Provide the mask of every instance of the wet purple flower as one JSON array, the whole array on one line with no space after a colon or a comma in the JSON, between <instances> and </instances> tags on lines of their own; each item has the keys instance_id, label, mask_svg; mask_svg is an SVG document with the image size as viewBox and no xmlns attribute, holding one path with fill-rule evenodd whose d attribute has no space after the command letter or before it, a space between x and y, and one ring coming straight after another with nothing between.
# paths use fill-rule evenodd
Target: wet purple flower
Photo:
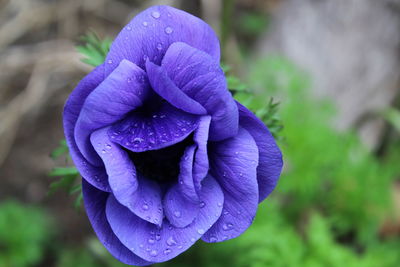
<instances>
[{"instance_id":1,"label":"wet purple flower","mask_svg":"<svg viewBox=\"0 0 400 267\"><path fill-rule=\"evenodd\" d=\"M72 158L83 178L83 196L88 217L98 237L111 254L124 263L135 265L146 265L171 259L183 252L200 239L206 242L219 242L240 236L250 225L256 214L258 203L265 199L275 187L282 168L282 160L280 151L265 125L251 112L233 99L227 88L224 74L219 65L220 51L218 39L212 29L201 20L180 10L165 6L157 6L148 9L138 15L123 29L114 42L104 63L95 69L80 82L67 101L64 112L64 123L65 133Z\"/></svg>"}]
</instances>

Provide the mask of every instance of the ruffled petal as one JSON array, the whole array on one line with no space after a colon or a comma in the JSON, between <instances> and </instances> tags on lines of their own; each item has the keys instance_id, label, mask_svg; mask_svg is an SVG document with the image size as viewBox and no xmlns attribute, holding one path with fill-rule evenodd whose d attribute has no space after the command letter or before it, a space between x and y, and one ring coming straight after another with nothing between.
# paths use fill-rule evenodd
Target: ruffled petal
<instances>
[{"instance_id":1,"label":"ruffled petal","mask_svg":"<svg viewBox=\"0 0 400 267\"><path fill-rule=\"evenodd\" d=\"M216 181L210 176L203 181L203 185L200 197L205 203L200 210L196 219L188 226L184 228L177 228L172 225L165 219L161 227L154 225L142 220L127 210L124 206L120 205L112 195L108 198L106 209L106 215L112 229L121 242L139 256L144 259L149 261L158 262L166 261L175 257L189 248L210 228L221 215L222 207L224 200L224 196L220 187Z\"/></svg>"},{"instance_id":2,"label":"ruffled petal","mask_svg":"<svg viewBox=\"0 0 400 267\"><path fill-rule=\"evenodd\" d=\"M258 203L258 189L256 168L259 160L257 146L251 135L243 128L239 128L239 133L235 137L219 142L214 143L210 145L209 149L211 169L211 174L215 177L222 188L224 193L224 205L222 215L209 231L204 235L202 239L207 242L218 242L237 237L243 233L251 224L256 214Z\"/></svg>"},{"instance_id":3,"label":"ruffled petal","mask_svg":"<svg viewBox=\"0 0 400 267\"><path fill-rule=\"evenodd\" d=\"M91 136L91 142L96 151L104 163L107 174L109 178L109 183L113 193L117 200L123 205L127 207L135 214L146 221L159 225L162 223L163 215L161 199L161 191L159 185L155 182L144 178L137 174L135 167L126 152L118 145L114 143L109 139L108 133L108 127L94 131Z\"/></svg>"},{"instance_id":4,"label":"ruffled petal","mask_svg":"<svg viewBox=\"0 0 400 267\"><path fill-rule=\"evenodd\" d=\"M108 184L107 177L102 166L98 167L91 165L83 156L77 146L74 135L75 125L84 102L87 97L104 79L104 65L100 65L91 72L83 79L80 82L69 97L65 105L63 113L63 118L64 132L71 157L75 165L84 179L97 188L104 191L110 191L110 188Z\"/></svg>"},{"instance_id":5,"label":"ruffled petal","mask_svg":"<svg viewBox=\"0 0 400 267\"><path fill-rule=\"evenodd\" d=\"M203 115L207 113L205 109L202 105L191 98L175 85L168 76L166 72L163 68L152 63L147 60L146 66L146 70L152 87L155 92L164 99L177 108L189 113L194 114Z\"/></svg>"},{"instance_id":6,"label":"ruffled petal","mask_svg":"<svg viewBox=\"0 0 400 267\"><path fill-rule=\"evenodd\" d=\"M150 88L144 71L134 64L124 59L115 70L87 97L85 101L77 121L75 129L75 139L79 149L86 159L94 165L101 166L101 161L94 150L89 141L90 134L95 130L109 125L123 118L129 112L142 105L144 101L150 93Z\"/></svg>"},{"instance_id":7,"label":"ruffled petal","mask_svg":"<svg viewBox=\"0 0 400 267\"><path fill-rule=\"evenodd\" d=\"M213 141L219 141L236 135L238 130L238 109L234 100L231 94L228 90L224 74L217 61L208 54L185 43L178 42L172 44L168 49L162 61L162 66L166 71L169 77L182 92L203 106L211 116L210 134L209 139Z\"/></svg>"},{"instance_id":8,"label":"ruffled petal","mask_svg":"<svg viewBox=\"0 0 400 267\"><path fill-rule=\"evenodd\" d=\"M264 123L260 120L248 109L239 103L237 103L239 108L240 126L246 129L252 136L256 142L259 152L259 163L257 169L257 176L259 191L259 202L263 201L275 188L283 166L282 154L273 137Z\"/></svg>"},{"instance_id":9,"label":"ruffled petal","mask_svg":"<svg viewBox=\"0 0 400 267\"><path fill-rule=\"evenodd\" d=\"M135 16L119 34L113 43L106 59L106 74L111 73L118 65L121 60L127 59L144 69L144 64L148 58L154 63L159 64L170 44L180 41L186 43L211 55L217 61L219 61L220 55L220 48L218 39L215 33L210 26L200 19L183 11L167 6L153 6Z\"/></svg>"},{"instance_id":10,"label":"ruffled petal","mask_svg":"<svg viewBox=\"0 0 400 267\"><path fill-rule=\"evenodd\" d=\"M124 263L130 265L144 266L152 264L154 262L147 261L139 257L122 244L113 232L107 220L105 210L107 199L109 194L99 190L83 180L82 187L83 198L86 212L94 230L100 241L104 246L115 258Z\"/></svg>"},{"instance_id":11,"label":"ruffled petal","mask_svg":"<svg viewBox=\"0 0 400 267\"><path fill-rule=\"evenodd\" d=\"M134 152L141 152L151 150L156 150L170 146L183 140L187 137L197 128L198 122L198 116L192 115L184 112L173 107L167 103L163 103L159 109L151 113L145 115L139 112L133 112L120 122L114 124L109 132L111 140Z\"/></svg>"},{"instance_id":12,"label":"ruffled petal","mask_svg":"<svg viewBox=\"0 0 400 267\"><path fill-rule=\"evenodd\" d=\"M195 154L193 168L193 178L195 189L199 192L201 188L201 183L203 179L207 176L209 169L209 163L207 151L207 146L209 133L209 129L211 118L210 116L202 116L199 121L199 125L194 134L193 139L197 147Z\"/></svg>"},{"instance_id":13,"label":"ruffled petal","mask_svg":"<svg viewBox=\"0 0 400 267\"><path fill-rule=\"evenodd\" d=\"M177 183L168 190L166 194L163 202L165 211L166 218L168 219L169 223L176 227L182 228L187 226L192 223L198 214L201 205L197 202L188 201L187 197L184 197Z\"/></svg>"},{"instance_id":14,"label":"ruffled petal","mask_svg":"<svg viewBox=\"0 0 400 267\"><path fill-rule=\"evenodd\" d=\"M179 188L182 194L188 201L195 202L199 201L198 195L195 188L193 176L194 153L195 153L196 146L192 145L187 147L181 159L180 164L180 171L178 179Z\"/></svg>"}]
</instances>

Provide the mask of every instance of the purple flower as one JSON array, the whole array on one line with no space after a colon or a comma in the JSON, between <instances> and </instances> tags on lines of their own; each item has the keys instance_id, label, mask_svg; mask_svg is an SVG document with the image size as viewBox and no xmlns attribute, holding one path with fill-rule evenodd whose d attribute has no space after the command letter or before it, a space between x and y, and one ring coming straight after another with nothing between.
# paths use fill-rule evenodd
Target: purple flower
<instances>
[{"instance_id":1,"label":"purple flower","mask_svg":"<svg viewBox=\"0 0 400 267\"><path fill-rule=\"evenodd\" d=\"M80 82L67 101L64 112L64 122L65 134L72 158L83 178L83 196L88 217L99 239L114 257L127 264L144 265L166 261L179 255L201 238L205 242L219 242L237 237L249 227L255 217L258 204L268 196L275 187L282 168L282 159L280 151L265 125L251 112L233 99L227 88L224 74L219 65L220 55L219 41L211 28L201 20L180 10L165 6L154 6L139 14L123 29L114 42L104 63L96 68Z\"/></svg>"}]
</instances>

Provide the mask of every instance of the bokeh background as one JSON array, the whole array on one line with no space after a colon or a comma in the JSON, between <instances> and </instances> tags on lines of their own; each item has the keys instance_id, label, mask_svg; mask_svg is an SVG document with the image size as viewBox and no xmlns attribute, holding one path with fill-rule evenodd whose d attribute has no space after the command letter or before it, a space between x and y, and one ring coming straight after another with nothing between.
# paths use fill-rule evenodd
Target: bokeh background
<instances>
[{"instance_id":1,"label":"bokeh background","mask_svg":"<svg viewBox=\"0 0 400 267\"><path fill-rule=\"evenodd\" d=\"M224 64L230 66L231 83L250 93L238 92L234 96L274 124L274 131L284 154L285 168L277 188L260 207L254 223L241 237L219 244L199 243L172 261L157 266L348 266L400 266L400 0L171 0L167 1L111 0L0 0L0 267L48 266L69 267L105 267L124 266L109 255L96 239L83 209L74 207L76 195L61 191L49 194L50 184L59 178L47 176L53 168L71 164L63 158L54 160L50 155L63 137L61 112L66 98L80 79L92 69L81 61L82 57L74 47L81 42L81 36L93 29L101 38L114 38L119 31L135 14L151 5L164 4L178 7L204 19L215 29L221 40ZM277 113L267 115L271 96L279 105Z\"/></svg>"}]
</instances>

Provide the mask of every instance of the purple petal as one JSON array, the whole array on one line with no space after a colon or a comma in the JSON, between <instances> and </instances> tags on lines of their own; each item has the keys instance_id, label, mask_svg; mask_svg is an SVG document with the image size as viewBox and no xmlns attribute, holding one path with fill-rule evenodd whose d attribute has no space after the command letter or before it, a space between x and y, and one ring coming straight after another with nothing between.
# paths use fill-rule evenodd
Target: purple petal
<instances>
[{"instance_id":1,"label":"purple petal","mask_svg":"<svg viewBox=\"0 0 400 267\"><path fill-rule=\"evenodd\" d=\"M120 261L126 264L133 265L143 266L152 264L154 262L147 261L141 258L136 255L122 244L115 235L110 227L106 217L105 208L107 200L109 194L99 190L87 183L88 182L83 181L82 185L82 189L83 197L85 205L85 210L94 230L100 241L113 256Z\"/></svg>"},{"instance_id":2,"label":"purple petal","mask_svg":"<svg viewBox=\"0 0 400 267\"><path fill-rule=\"evenodd\" d=\"M222 215L202 239L207 242L218 242L237 237L245 231L251 224L256 214L258 203L258 190L256 169L258 162L258 151L256 143L250 134L242 128L239 128L239 132L236 137L219 142L211 144L209 149L210 153L211 172L223 189L225 200Z\"/></svg>"},{"instance_id":3,"label":"purple petal","mask_svg":"<svg viewBox=\"0 0 400 267\"><path fill-rule=\"evenodd\" d=\"M203 115L207 113L203 106L188 96L171 81L166 72L163 68L152 63L147 60L146 66L146 70L152 87L154 91L164 99L177 108L187 112L193 114Z\"/></svg>"},{"instance_id":4,"label":"purple petal","mask_svg":"<svg viewBox=\"0 0 400 267\"><path fill-rule=\"evenodd\" d=\"M110 196L107 202L106 215L112 229L121 242L127 247L131 248L137 255L146 260L156 262L161 262L166 261L175 257L186 250L194 244L215 222L221 214L224 196L220 187L216 181L210 176L203 181L203 185L200 197L205 203L200 210L196 219L188 226L184 228L177 228L170 224L168 220L164 220L161 228L142 220L130 212L123 206L118 203L113 196Z\"/></svg>"},{"instance_id":5,"label":"purple petal","mask_svg":"<svg viewBox=\"0 0 400 267\"><path fill-rule=\"evenodd\" d=\"M117 200L123 205L127 207L135 214L141 218L152 223L159 225L161 224L163 218L161 198L161 192L157 183L139 176L137 177L136 169L126 152L121 147L110 140L107 133L108 131L108 127L97 130L91 134L91 142L94 148L104 163L109 180L109 183L113 193Z\"/></svg>"},{"instance_id":6,"label":"purple petal","mask_svg":"<svg viewBox=\"0 0 400 267\"><path fill-rule=\"evenodd\" d=\"M101 165L101 161L94 150L89 141L90 134L95 130L111 124L121 119L130 111L142 105L150 91L149 85L145 77L145 72L134 64L124 59L119 65L86 99L76 123L75 132L75 138L78 147L85 158L95 165Z\"/></svg>"},{"instance_id":7,"label":"purple petal","mask_svg":"<svg viewBox=\"0 0 400 267\"><path fill-rule=\"evenodd\" d=\"M234 100L231 94L228 90L224 74L217 61L205 52L192 47L185 43L178 42L171 45L167 51L162 61L162 67L166 70L169 77L175 84L179 88L187 95L203 106L212 117L210 128L210 141L218 141L235 136L238 130L238 109Z\"/></svg>"},{"instance_id":8,"label":"purple petal","mask_svg":"<svg viewBox=\"0 0 400 267\"><path fill-rule=\"evenodd\" d=\"M103 167L97 167L90 164L83 156L79 150L75 141L74 133L75 125L84 102L87 97L104 79L104 65L101 65L96 68L83 79L82 79L73 92L72 92L67 101L64 108L63 117L64 132L69 149L71 157L75 165L84 179L97 188L104 191L110 191L110 188L108 184L106 175Z\"/></svg>"},{"instance_id":9,"label":"purple petal","mask_svg":"<svg viewBox=\"0 0 400 267\"><path fill-rule=\"evenodd\" d=\"M194 184L193 173L194 155L196 147L193 145L187 147L181 159L180 164L180 171L178 179L179 184L179 188L185 198L189 201L197 203L199 200Z\"/></svg>"},{"instance_id":10,"label":"purple petal","mask_svg":"<svg viewBox=\"0 0 400 267\"><path fill-rule=\"evenodd\" d=\"M260 120L249 110L239 103L237 103L239 108L240 125L250 133L256 142L259 152L259 163L257 169L257 177L259 189L259 202L263 201L273 190L275 187L279 178L283 165L282 154L273 137L264 123Z\"/></svg>"},{"instance_id":11,"label":"purple petal","mask_svg":"<svg viewBox=\"0 0 400 267\"><path fill-rule=\"evenodd\" d=\"M113 125L109 133L111 139L122 146L134 152L141 152L151 150L156 150L173 145L183 140L187 137L197 128L198 122L198 116L192 115L179 110L173 107L167 103L163 103L159 109L150 114L144 115L138 111L138 113L134 112L130 114L123 120Z\"/></svg>"},{"instance_id":12,"label":"purple petal","mask_svg":"<svg viewBox=\"0 0 400 267\"><path fill-rule=\"evenodd\" d=\"M159 64L170 44L180 41L187 43L211 55L217 61L219 61L220 53L219 41L210 26L200 19L183 11L167 6L154 6L140 13L122 30L114 41L108 54L106 60L107 64L106 69L106 74L111 73L118 65L122 59L127 59L143 68L146 61L148 59L157 64Z\"/></svg>"},{"instance_id":13,"label":"purple petal","mask_svg":"<svg viewBox=\"0 0 400 267\"><path fill-rule=\"evenodd\" d=\"M194 202L190 201L185 197L183 195L177 183L168 190L165 196L163 201L165 212L166 218L168 219L169 223L176 227L180 228L185 227L192 223L198 214L200 206L199 207L200 202Z\"/></svg>"},{"instance_id":14,"label":"purple petal","mask_svg":"<svg viewBox=\"0 0 400 267\"><path fill-rule=\"evenodd\" d=\"M209 169L209 162L207 152L207 145L208 141L209 129L211 118L210 116L202 116L199 121L199 125L195 132L193 137L194 141L197 146L197 151L196 149L193 170L193 177L195 188L198 192L201 188L201 183L203 179L207 176Z\"/></svg>"}]
</instances>

